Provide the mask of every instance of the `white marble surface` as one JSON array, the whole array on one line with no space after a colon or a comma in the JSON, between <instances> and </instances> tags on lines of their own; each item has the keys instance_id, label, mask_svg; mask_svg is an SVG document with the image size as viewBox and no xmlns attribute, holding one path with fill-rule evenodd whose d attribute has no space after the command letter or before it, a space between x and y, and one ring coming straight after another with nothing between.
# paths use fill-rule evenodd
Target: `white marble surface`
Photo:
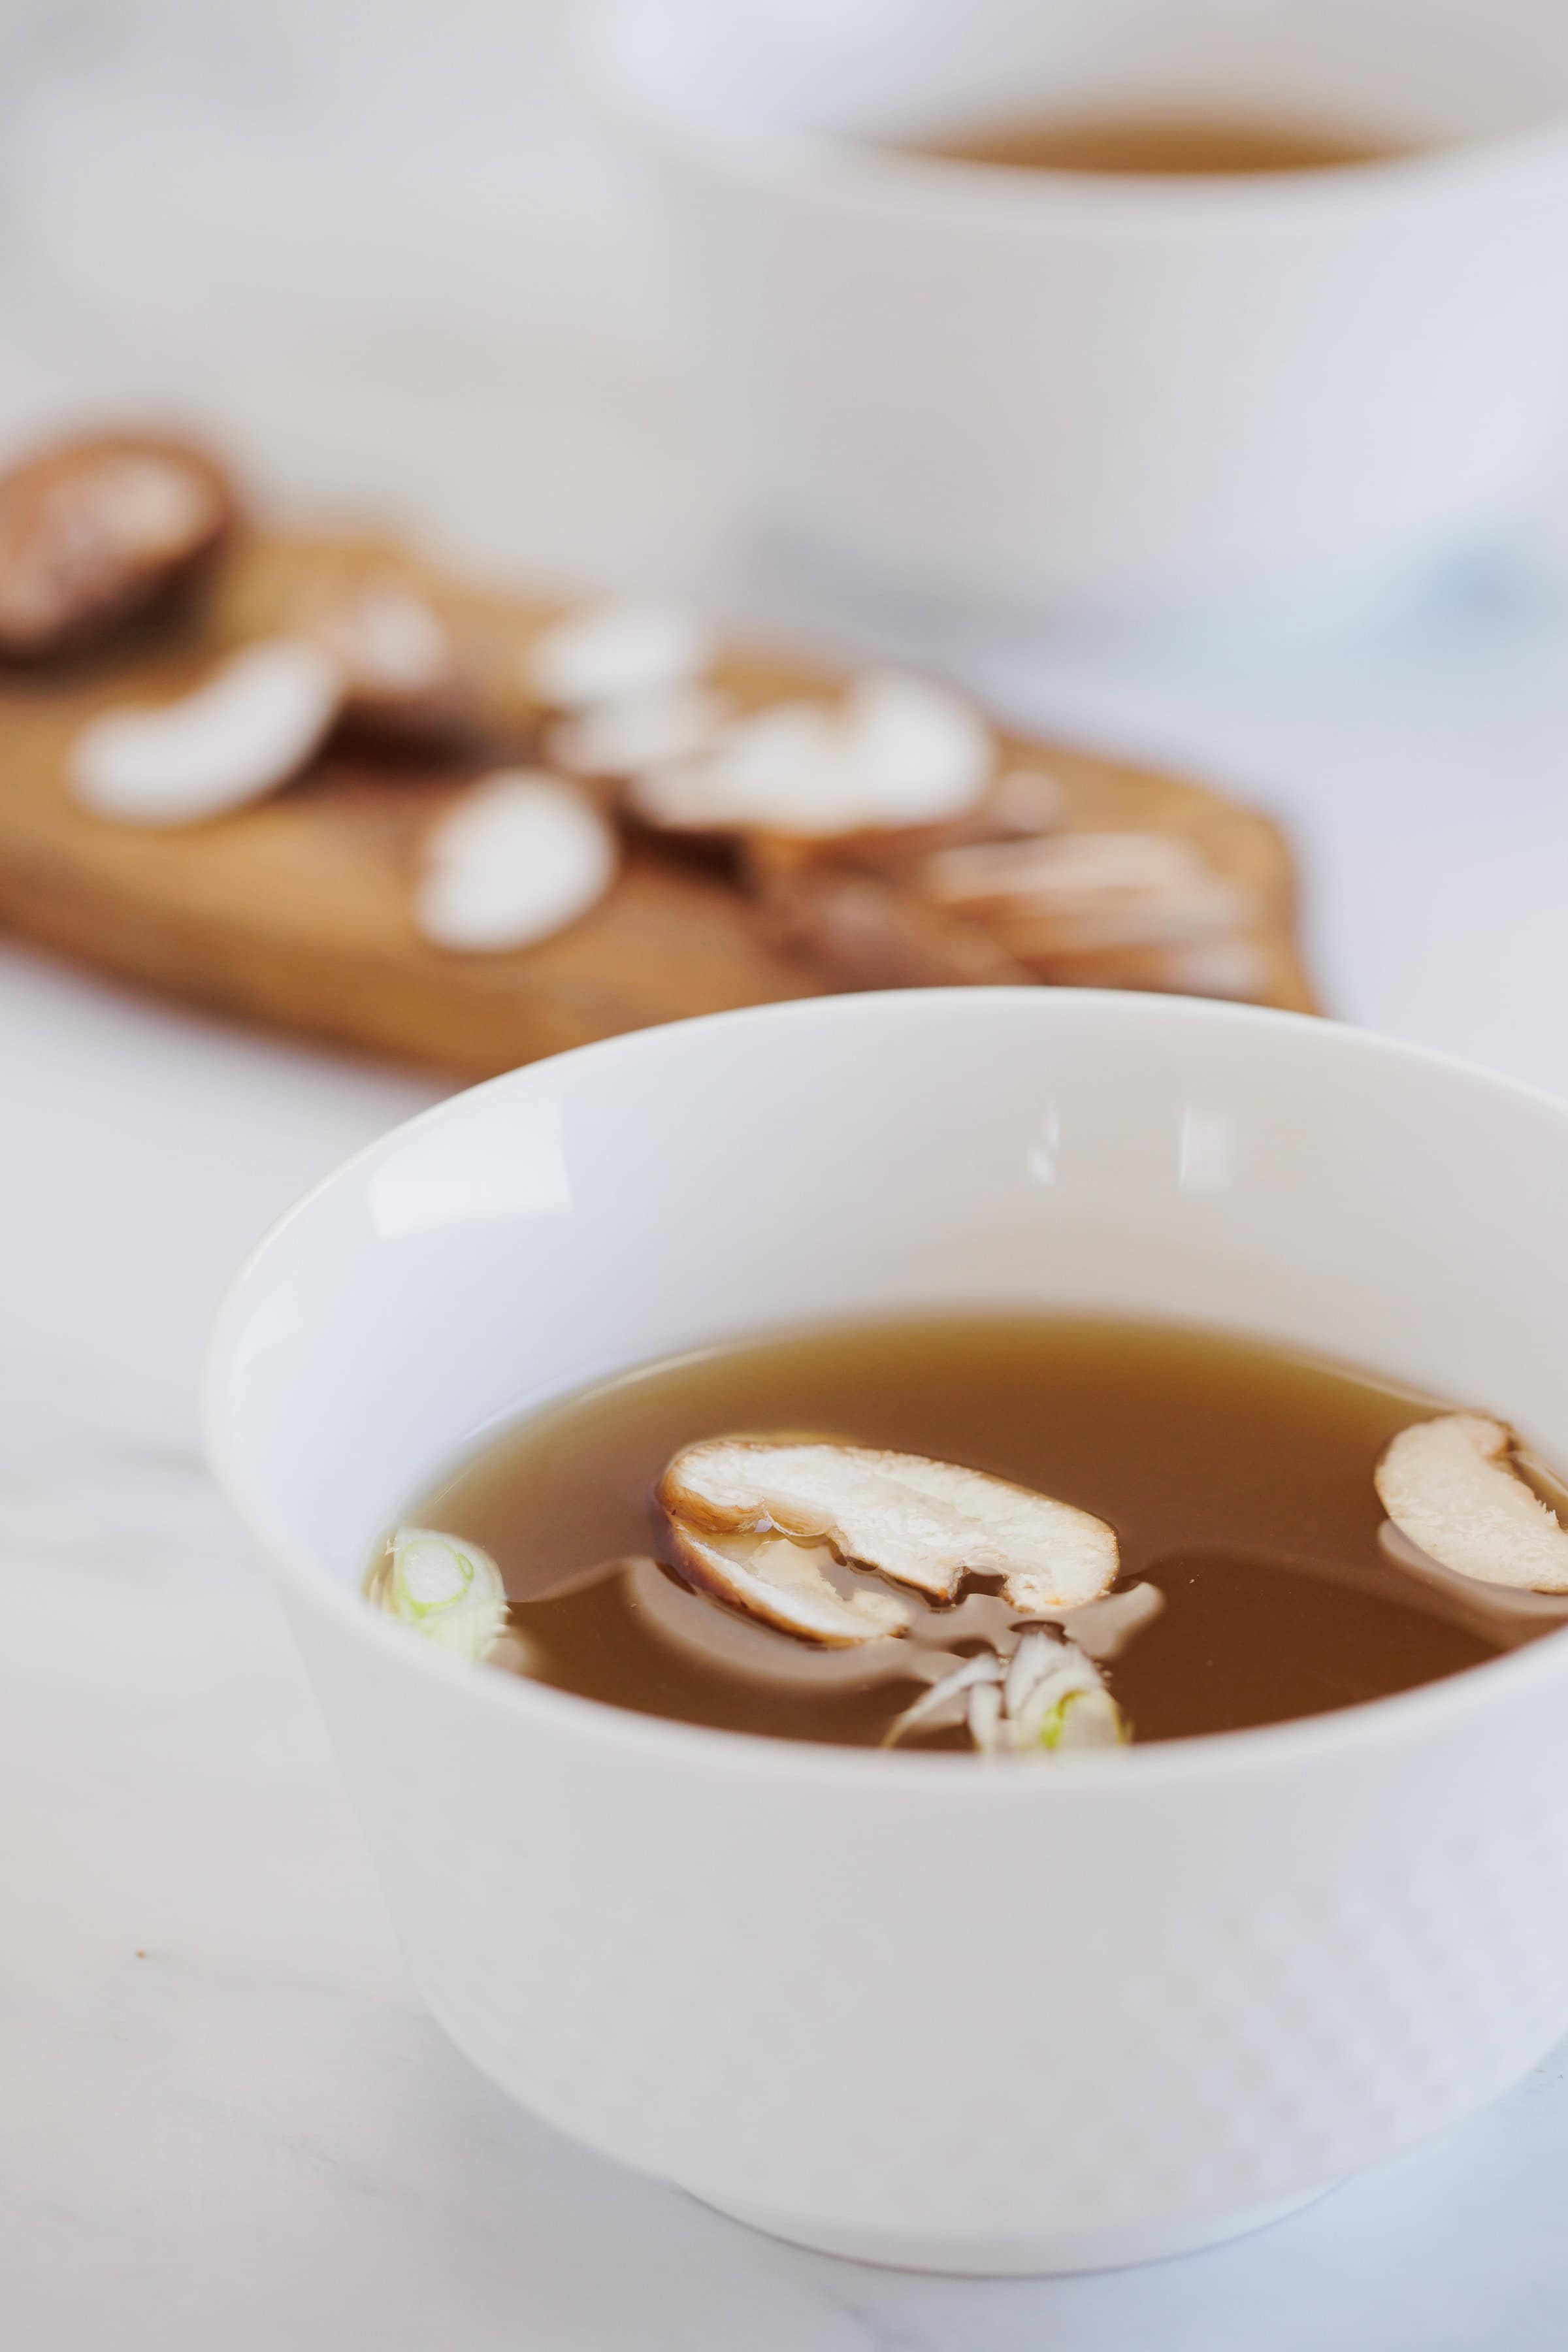
<instances>
[{"instance_id":1,"label":"white marble surface","mask_svg":"<svg viewBox=\"0 0 1568 2352\"><path fill-rule=\"evenodd\" d=\"M225 1276L258 1229L333 1160L430 1097L428 1084L208 1024L4 947L0 955L0 2341L23 2352L325 2352L526 2346L553 2352L1533 2352L1568 2339L1561 2185L1568 2160L1568 2084L1559 2055L1484 2120L1249 2242L1125 2275L991 2286L866 2272L770 2244L580 2151L508 2107L446 2047L410 1995L315 1713L254 1561L212 1492L196 1453L193 1378L205 1322ZM285 495L386 507L493 565L703 583L736 608L822 622L826 607L746 550L684 401L612 180L556 120L548 11L529 8L520 60L552 125L536 184L509 153L497 102L447 173L447 218L426 200L443 173L409 89L417 43L375 80L381 137L358 127L352 202L318 120L342 104L374 17L351 1L254 8L240 38L187 0L11 12L10 180L0 196L0 431L130 396L174 402L232 435ZM921 631L1026 711L1226 776L1287 813L1305 847L1318 964L1345 1014L1568 1090L1568 482L1499 563L1455 579L1425 607L1337 646L960 648ZM333 212L329 255L255 215L296 147L306 158L300 204ZM472 43L465 90L523 36L468 0L445 16L447 43ZM186 173L213 169L223 205L174 236ZM431 240L396 303L388 213Z\"/></svg>"}]
</instances>

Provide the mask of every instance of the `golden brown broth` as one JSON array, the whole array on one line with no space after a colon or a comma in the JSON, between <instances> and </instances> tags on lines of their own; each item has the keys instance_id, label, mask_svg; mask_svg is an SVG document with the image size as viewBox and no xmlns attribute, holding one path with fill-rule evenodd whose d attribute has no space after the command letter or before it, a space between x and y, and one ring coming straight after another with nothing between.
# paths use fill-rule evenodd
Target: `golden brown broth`
<instances>
[{"instance_id":1,"label":"golden brown broth","mask_svg":"<svg viewBox=\"0 0 1568 2352\"><path fill-rule=\"evenodd\" d=\"M1349 1706L1453 1674L1549 1629L1549 1616L1492 1623L1484 1587L1474 1612L1447 1601L1383 1555L1372 1469L1391 1435L1442 1402L1278 1348L1213 1332L1108 1318L1043 1315L938 1317L764 1339L638 1369L557 1403L509 1427L409 1509L408 1518L479 1542L498 1559L539 1678L604 1701L701 1724L832 1743L873 1744L919 1686L906 1680L857 1690L785 1690L695 1660L646 1623L618 1575L554 1598L530 1599L568 1577L625 1555L669 1554L651 1496L670 1455L696 1439L731 1433L807 1432L926 1454L995 1473L1094 1512L1117 1528L1124 1584L1153 1580L1167 1605L1105 1673L1138 1740L1176 1738L1287 1719ZM967 1747L961 1730L936 1734L923 1745Z\"/></svg>"},{"instance_id":2,"label":"golden brown broth","mask_svg":"<svg viewBox=\"0 0 1568 2352\"><path fill-rule=\"evenodd\" d=\"M1237 176L1313 171L1372 163L1411 152L1404 144L1325 125L1262 119L1130 114L1073 117L1005 123L949 134L894 142L906 152L945 160L1017 169L1137 176Z\"/></svg>"}]
</instances>

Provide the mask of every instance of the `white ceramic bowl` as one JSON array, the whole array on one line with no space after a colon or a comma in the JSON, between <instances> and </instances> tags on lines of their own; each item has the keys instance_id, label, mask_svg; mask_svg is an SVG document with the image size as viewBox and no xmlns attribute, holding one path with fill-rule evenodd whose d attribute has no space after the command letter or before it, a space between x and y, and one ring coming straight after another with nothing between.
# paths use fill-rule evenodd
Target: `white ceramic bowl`
<instances>
[{"instance_id":1,"label":"white ceramic bowl","mask_svg":"<svg viewBox=\"0 0 1568 2352\"><path fill-rule=\"evenodd\" d=\"M1322 1023L1173 999L1042 991L971 991L822 1001L722 1016L598 1045L468 1092L389 1136L314 1192L252 1256L223 1307L206 1376L209 1442L223 1484L272 1559L417 1984L455 2042L491 2078L564 2131L752 2221L810 2245L910 2265L1002 2273L1118 2263L1195 2245L1250 2226L1466 2115L1510 2084L1568 2028L1568 1635L1410 1694L1313 1721L1014 1769L966 1757L812 1748L648 1719L438 1655L358 1597L371 1544L402 1503L497 1416L619 1367L727 1335L924 1306L1068 1302L1231 1325L1374 1366L1508 1414L1552 1459L1568 1462L1568 1359L1562 1241L1568 1195L1568 1108L1458 1066Z\"/></svg>"},{"instance_id":2,"label":"white ceramic bowl","mask_svg":"<svg viewBox=\"0 0 1568 2352\"><path fill-rule=\"evenodd\" d=\"M1380 593L1438 555L1492 529L1539 470L1568 416L1568 14L1556 0L865 0L805 7L767 0L613 0L599 47L687 277L700 383L765 518L843 564L937 596L1132 619L1329 605ZM879 151L877 137L1046 112L1183 110L1324 121L1429 142L1430 153L1360 167L1226 182L1000 172Z\"/></svg>"}]
</instances>

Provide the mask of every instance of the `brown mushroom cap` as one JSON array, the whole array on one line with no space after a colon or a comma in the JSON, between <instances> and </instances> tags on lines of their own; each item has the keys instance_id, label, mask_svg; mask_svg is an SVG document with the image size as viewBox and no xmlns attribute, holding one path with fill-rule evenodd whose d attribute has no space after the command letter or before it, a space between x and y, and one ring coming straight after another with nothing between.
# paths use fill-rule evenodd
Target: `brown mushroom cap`
<instances>
[{"instance_id":1,"label":"brown mushroom cap","mask_svg":"<svg viewBox=\"0 0 1568 2352\"><path fill-rule=\"evenodd\" d=\"M79 437L39 449L0 476L0 656L17 660L39 659L96 643L195 570L211 553L235 520L237 503L232 483L216 459L193 444L160 436L118 434Z\"/></svg>"}]
</instances>

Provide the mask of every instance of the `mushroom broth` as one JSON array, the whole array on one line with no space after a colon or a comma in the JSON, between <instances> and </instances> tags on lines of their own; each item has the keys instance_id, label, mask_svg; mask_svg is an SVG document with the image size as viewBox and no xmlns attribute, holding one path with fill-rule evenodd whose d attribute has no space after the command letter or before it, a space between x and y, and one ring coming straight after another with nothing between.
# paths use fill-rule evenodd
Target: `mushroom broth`
<instances>
[{"instance_id":1,"label":"mushroom broth","mask_svg":"<svg viewBox=\"0 0 1568 2352\"><path fill-rule=\"evenodd\" d=\"M1040 1313L927 1318L750 1339L626 1371L513 1423L419 1498L370 1577L375 1597L437 1633L449 1618L443 1562L490 1580L462 1588L478 1636L454 1644L562 1688L657 1716L803 1740L1019 1751L1204 1734L1326 1712L1443 1677L1550 1630L1568 1614L1568 1600L1519 1590L1485 1560L1458 1575L1407 1541L1383 1470L1394 1440L1417 1423L1470 1439L1460 1469L1505 1488L1545 1555L1561 1536L1534 1496L1561 1500L1556 1482L1534 1465L1483 1463L1512 1433L1374 1376L1220 1332L1100 1318Z\"/></svg>"}]
</instances>

